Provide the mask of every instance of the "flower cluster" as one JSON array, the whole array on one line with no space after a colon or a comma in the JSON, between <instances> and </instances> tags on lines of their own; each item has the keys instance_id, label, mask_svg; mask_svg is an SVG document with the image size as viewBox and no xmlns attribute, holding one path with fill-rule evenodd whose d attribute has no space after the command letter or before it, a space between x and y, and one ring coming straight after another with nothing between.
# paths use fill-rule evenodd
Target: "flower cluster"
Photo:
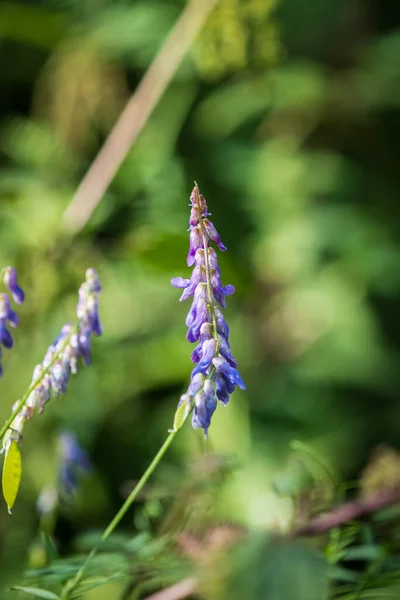
<instances>
[{"instance_id":1,"label":"flower cluster","mask_svg":"<svg viewBox=\"0 0 400 600\"><path fill-rule=\"evenodd\" d=\"M8 442L13 439L18 441L22 440L22 431L25 423L36 413L42 413L46 404L52 397L56 397L65 392L71 373L76 374L79 358L87 365L91 363L91 335L101 336L101 327L98 312L98 298L101 288L97 274L94 269L88 269L86 273L86 280L80 287L77 307L78 325L67 324L63 327L59 335L47 351L42 363L35 366L33 372L32 381L25 399L16 402L12 408L13 413L18 410L3 441L3 449L7 447Z\"/></svg>"},{"instance_id":2,"label":"flower cluster","mask_svg":"<svg viewBox=\"0 0 400 600\"><path fill-rule=\"evenodd\" d=\"M188 342L199 342L192 354L192 362L196 364L191 374L191 382L187 392L181 398L178 406L186 405L193 408L192 424L194 428L202 428L206 436L218 400L225 406L236 386L245 389L243 381L237 369L237 365L229 344L229 328L220 309L226 307L225 297L234 293L233 285L222 286L216 251L208 244L214 242L222 252L226 249L216 229L208 218L210 216L205 199L200 193L196 183L191 195L190 234L190 245L187 260L188 267L195 265L190 279L178 277L171 280L173 287L184 289L180 300L181 302L193 295L193 301L186 320Z\"/></svg>"},{"instance_id":3,"label":"flower cluster","mask_svg":"<svg viewBox=\"0 0 400 600\"><path fill-rule=\"evenodd\" d=\"M0 360L1 358L1 346L9 350L13 345L13 339L7 327L8 325L12 327L17 327L18 323L18 317L14 310L11 307L10 299L8 293L0 293ZM0 278L10 293L15 303L20 304L24 301L24 292L18 283L17 272L13 267L10 266L3 269ZM2 374L1 362L0 364L0 377Z\"/></svg>"}]
</instances>

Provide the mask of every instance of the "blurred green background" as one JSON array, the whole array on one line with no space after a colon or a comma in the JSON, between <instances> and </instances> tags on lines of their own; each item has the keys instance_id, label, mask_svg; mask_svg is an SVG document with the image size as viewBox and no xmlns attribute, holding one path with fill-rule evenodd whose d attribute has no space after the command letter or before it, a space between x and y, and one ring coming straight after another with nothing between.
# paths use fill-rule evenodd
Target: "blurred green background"
<instances>
[{"instance_id":1,"label":"blurred green background","mask_svg":"<svg viewBox=\"0 0 400 600\"><path fill-rule=\"evenodd\" d=\"M357 479L377 444L399 445L400 257L399 223L400 67L399 4L394 0L220 0L87 225L77 233L69 231L62 217L79 183L186 3L181 0L49 0L17 2L3 0L0 4L0 266L15 264L27 294L13 351L5 354L1 392L0 419L7 419L13 403L28 387L32 370L64 323L73 319L78 288L89 265L97 269L102 282L101 315L105 334L93 344L93 365L72 378L67 394L26 425L22 447L24 472L20 495L10 518L5 507L0 512L0 576L4 587L16 582L25 566L34 565L38 531L37 499L43 487L56 481L56 438L63 429L73 430L95 467L72 505L62 507L54 530L61 554L72 552L75 538L86 531L104 528L165 437L180 394L186 389L191 366L184 320L190 304L180 304L169 278L190 273L186 265L188 202L194 179L207 199L213 221L229 250L219 258L224 283L234 283L237 294L229 298L225 316L231 328L231 344L248 391L236 391L228 408L217 407L207 443L186 425L148 488L160 490L149 504L142 498L121 525L129 533L151 529L165 506L178 494L206 455L234 465L200 508L194 501L192 520L209 524L227 522L256 529L287 527L292 503L277 496L271 483L290 461L292 440L301 440L327 459L344 480ZM114 584L87 598L119 598L120 584Z\"/></svg>"}]
</instances>

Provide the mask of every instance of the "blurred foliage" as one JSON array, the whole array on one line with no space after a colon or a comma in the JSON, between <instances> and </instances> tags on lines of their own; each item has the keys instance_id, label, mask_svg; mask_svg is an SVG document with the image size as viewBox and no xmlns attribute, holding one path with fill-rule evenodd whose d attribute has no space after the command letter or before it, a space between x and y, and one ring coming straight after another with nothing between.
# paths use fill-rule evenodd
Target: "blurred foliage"
<instances>
[{"instance_id":1,"label":"blurred foliage","mask_svg":"<svg viewBox=\"0 0 400 600\"><path fill-rule=\"evenodd\" d=\"M337 597L352 600L400 597L399 512L395 506L305 542L284 535L328 508L355 496L398 483L400 320L399 171L397 161L400 138L400 34L397 2L342 0L221 0L84 230L73 235L64 228L62 216L82 176L182 10L184 0L3 0L0 4L0 265L15 264L27 293L13 351L5 354L0 419L7 419L12 404L26 390L33 369L63 324L73 317L78 287L88 266L98 269L104 289L100 304L105 334L94 346L93 366L74 377L67 394L27 425L22 446L24 480L11 519L5 507L0 513L0 577L3 590L17 584L59 591L56 583L75 573L92 542L109 521L162 442L190 373L190 348L185 339L185 310L169 283L170 277L186 273L188 198L194 180L198 181L212 211L214 222L229 249L220 260L223 279L238 289L226 308L233 348L249 390L236 393L228 408L217 408L207 444L189 427L184 427L152 482L122 523L120 536L93 561L83 586L84 598L140 598L193 574L200 579L199 593L208 598L240 597L291 600ZM64 427L74 432L90 456L95 470L83 483L74 503L59 506L53 522L42 523L35 508L40 492L57 481L56 437ZM196 548L204 543L211 560L198 559L181 540L185 531ZM240 537L226 544L210 533L226 525ZM382 443L392 449L377 455L365 470L373 449ZM53 535L56 558L40 532Z\"/></svg>"}]
</instances>

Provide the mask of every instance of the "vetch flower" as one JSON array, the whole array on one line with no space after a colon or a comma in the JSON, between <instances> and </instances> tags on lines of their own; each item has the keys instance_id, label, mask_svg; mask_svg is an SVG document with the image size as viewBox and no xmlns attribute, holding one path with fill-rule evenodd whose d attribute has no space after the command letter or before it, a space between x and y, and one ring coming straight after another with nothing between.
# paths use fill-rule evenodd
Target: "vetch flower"
<instances>
[{"instance_id":1,"label":"vetch flower","mask_svg":"<svg viewBox=\"0 0 400 600\"><path fill-rule=\"evenodd\" d=\"M85 281L79 289L77 309L78 324L65 324L60 333L48 349L41 364L35 366L31 382L26 399L11 423L8 431L3 439L3 450L7 450L11 440L21 441L24 424L36 413L42 413L46 405L52 398L56 398L66 392L71 373L76 374L79 358L86 365L90 364L91 358L91 335L100 336L102 331L98 311L98 298L101 288L97 274L94 269L87 269ZM10 312L8 296L0 294L0 342L5 346L10 343L5 326L7 322L12 325L15 317ZM13 406L13 414L22 402L18 401ZM7 300L1 297L5 296Z\"/></svg>"},{"instance_id":2,"label":"vetch flower","mask_svg":"<svg viewBox=\"0 0 400 600\"><path fill-rule=\"evenodd\" d=\"M74 434L65 430L60 436L59 441L59 455L60 459L59 470L59 486L61 494L71 496L78 487L77 479L79 472L85 473L89 473L92 469L90 462L86 454L79 444Z\"/></svg>"},{"instance_id":3,"label":"vetch flower","mask_svg":"<svg viewBox=\"0 0 400 600\"><path fill-rule=\"evenodd\" d=\"M221 309L226 307L225 297L234 293L234 286L230 285L223 286L216 251L208 244L213 243L222 251L227 250L217 231L209 218L210 214L205 199L200 193L196 183L191 195L189 250L187 261L188 266L195 266L190 278L175 277L171 281L172 286L183 290L180 301L193 296L192 305L187 316L186 323L188 329L187 338L190 343L198 342L191 358L196 365L191 374L191 381L187 393L182 395L177 408L190 404L193 408L192 424L194 428L202 428L206 437L218 400L226 406L235 387L246 388L237 368L237 363L232 354L229 342L229 328L225 320Z\"/></svg>"},{"instance_id":4,"label":"vetch flower","mask_svg":"<svg viewBox=\"0 0 400 600\"><path fill-rule=\"evenodd\" d=\"M8 327L14 328L18 326L18 317L14 310L11 307L10 298L7 293L0 293L0 362L1 360L1 346L7 349L11 349L13 345L13 339ZM13 267L10 266L3 269L1 273L0 279L11 294L12 298L17 304L21 304L24 300L24 292L18 283L17 272ZM2 374L1 362L0 363L0 377Z\"/></svg>"}]
</instances>

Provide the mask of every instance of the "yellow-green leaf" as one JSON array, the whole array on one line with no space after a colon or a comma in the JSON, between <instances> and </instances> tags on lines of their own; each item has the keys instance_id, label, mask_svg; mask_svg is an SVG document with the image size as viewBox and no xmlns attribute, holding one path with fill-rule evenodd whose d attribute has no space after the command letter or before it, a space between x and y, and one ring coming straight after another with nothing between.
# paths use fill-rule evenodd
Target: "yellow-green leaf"
<instances>
[{"instance_id":1,"label":"yellow-green leaf","mask_svg":"<svg viewBox=\"0 0 400 600\"><path fill-rule=\"evenodd\" d=\"M174 418L173 431L174 432L178 431L183 425L190 412L191 407L190 404L190 396L186 394L181 397L181 402L176 410Z\"/></svg>"},{"instance_id":2,"label":"yellow-green leaf","mask_svg":"<svg viewBox=\"0 0 400 600\"><path fill-rule=\"evenodd\" d=\"M4 461L2 479L2 485L3 495L7 505L10 514L18 493L22 472L22 464L20 451L17 442L12 440L7 450Z\"/></svg>"}]
</instances>

